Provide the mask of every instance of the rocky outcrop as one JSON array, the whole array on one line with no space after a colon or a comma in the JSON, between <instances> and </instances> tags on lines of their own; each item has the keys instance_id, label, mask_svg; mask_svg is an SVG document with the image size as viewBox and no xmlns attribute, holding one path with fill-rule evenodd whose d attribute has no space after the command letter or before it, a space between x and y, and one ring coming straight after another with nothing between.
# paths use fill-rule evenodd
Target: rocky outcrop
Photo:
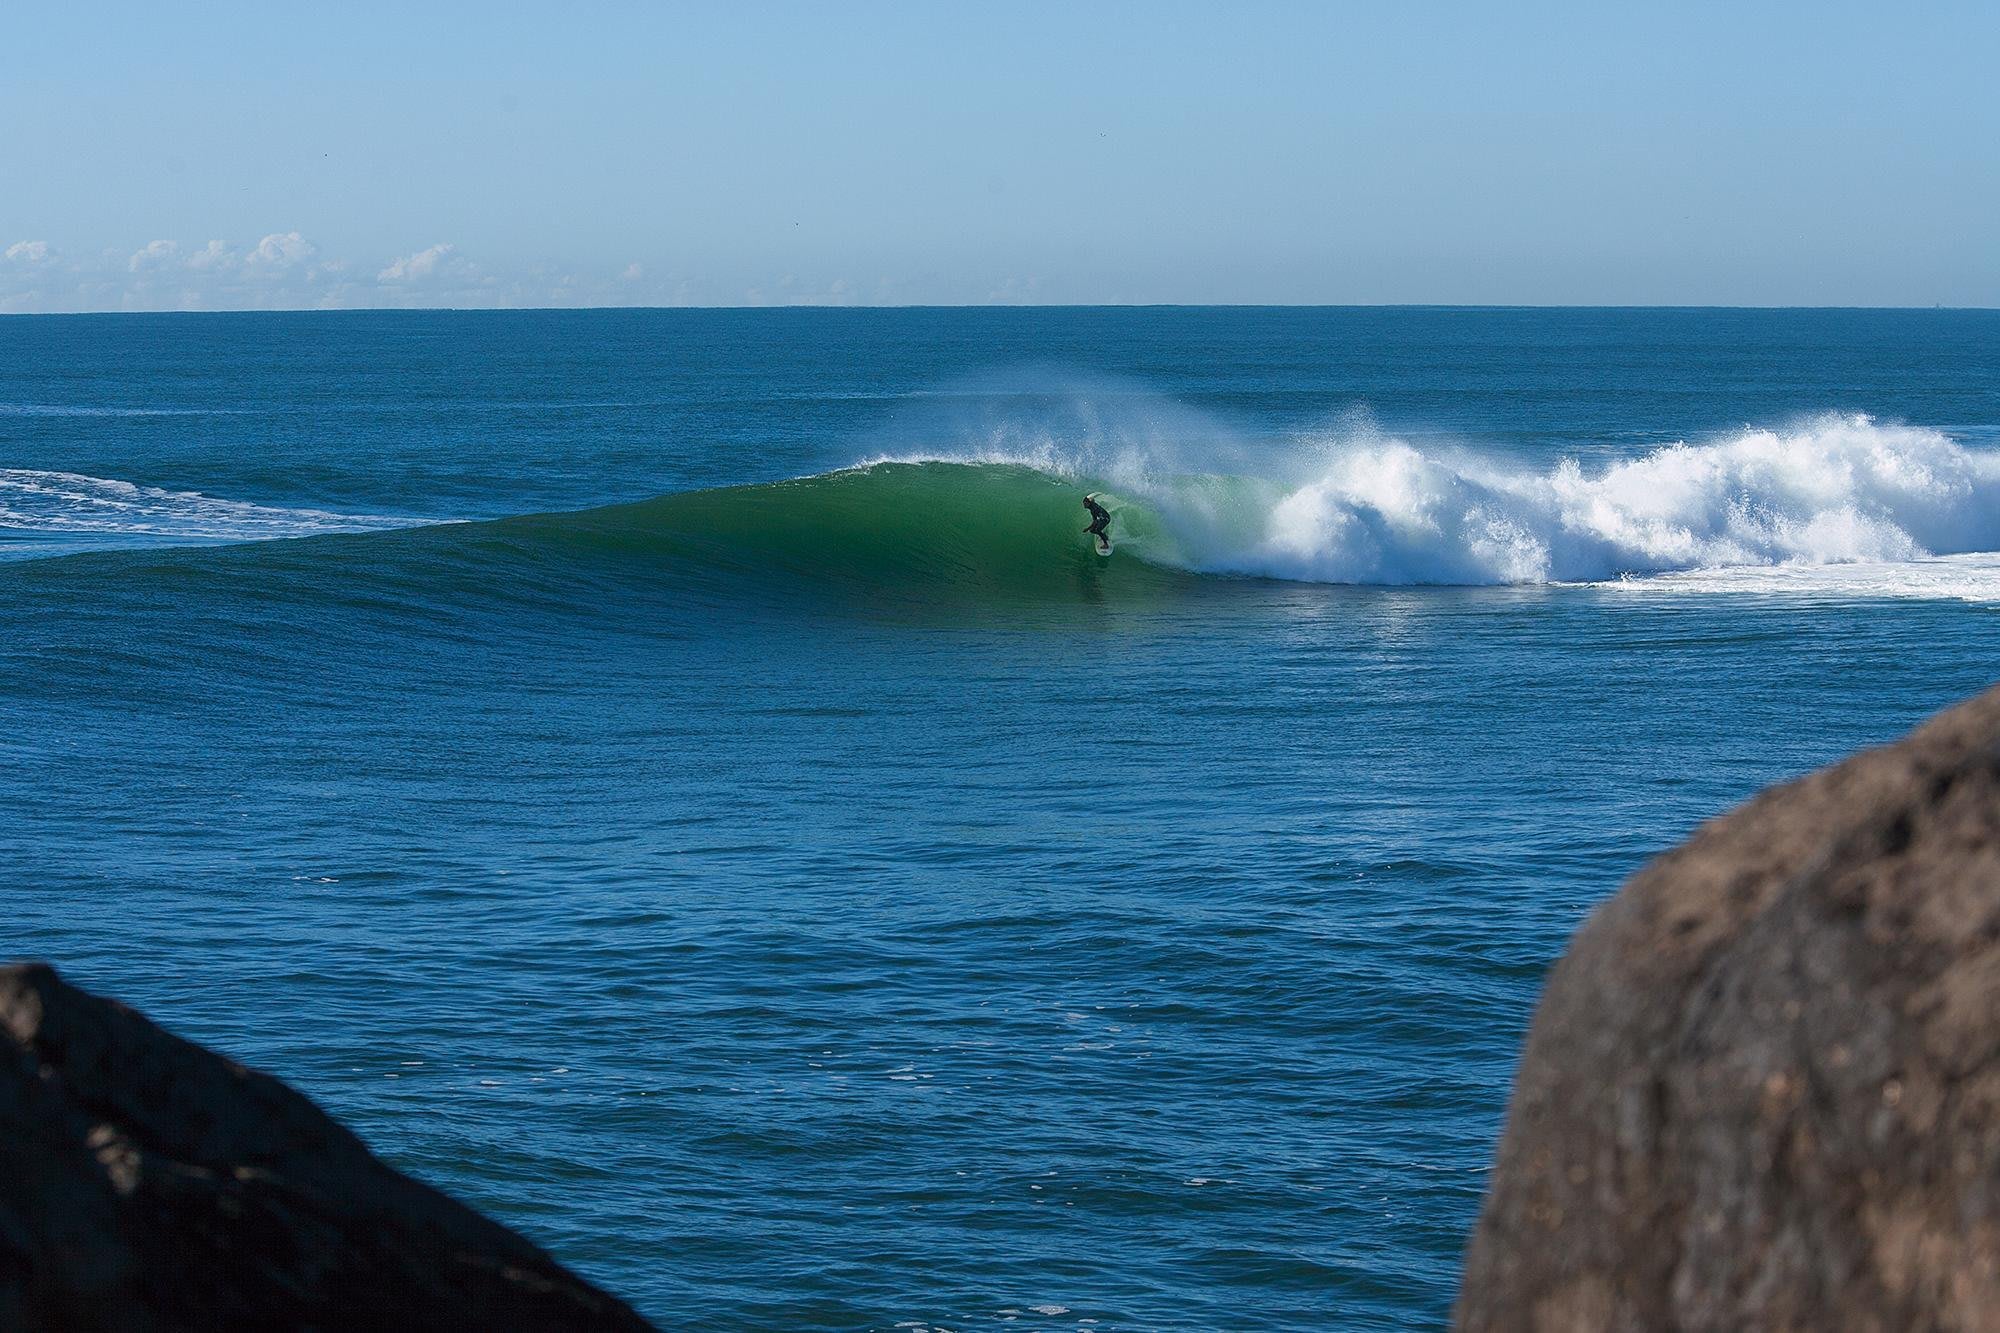
<instances>
[{"instance_id":1,"label":"rocky outcrop","mask_svg":"<svg viewBox=\"0 0 2000 1333\"><path fill-rule=\"evenodd\" d=\"M587 1285L519 1235L379 1162L356 1137L291 1088L165 1032L131 1010L68 985L46 966L0 967L0 1328L81 1330L374 1329L638 1330L649 1326L620 1301Z\"/></svg>"},{"instance_id":2,"label":"rocky outcrop","mask_svg":"<svg viewBox=\"0 0 2000 1333\"><path fill-rule=\"evenodd\" d=\"M2000 690L1945 713L1902 741L1760 795L1639 873L1585 924L1549 978L1524 1053L1488 1196L1470 1247L1456 1322L1465 1330L2000 1329Z\"/></svg>"}]
</instances>

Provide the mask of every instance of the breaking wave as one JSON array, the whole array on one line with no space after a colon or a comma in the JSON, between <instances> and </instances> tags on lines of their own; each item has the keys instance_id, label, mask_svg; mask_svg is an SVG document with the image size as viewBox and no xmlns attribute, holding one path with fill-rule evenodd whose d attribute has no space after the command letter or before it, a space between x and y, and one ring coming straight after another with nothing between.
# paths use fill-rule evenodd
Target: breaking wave
<instances>
[{"instance_id":1,"label":"breaking wave","mask_svg":"<svg viewBox=\"0 0 2000 1333\"><path fill-rule=\"evenodd\" d=\"M255 541L406 526L410 520L263 505L61 471L0 468L0 555L47 554L112 545L203 544Z\"/></svg>"},{"instance_id":2,"label":"breaking wave","mask_svg":"<svg viewBox=\"0 0 2000 1333\"><path fill-rule=\"evenodd\" d=\"M1970 449L1935 429L1881 423L1858 415L1821 417L1786 429L1749 429L1719 441L1663 447L1640 457L1589 468L1570 458L1540 470L1467 451L1426 451L1396 438L1370 434L1318 443L1278 475L1194 475L1154 470L1143 453L1071 461L1051 449L1019 456L973 455L974 466L1013 461L1082 487L1110 489L1126 502L1124 550L1147 560L1192 571L1347 584L1521 584L1601 581L1698 570L1799 569L1844 565L1899 566L1938 556L2000 550L2000 453Z\"/></svg>"},{"instance_id":3,"label":"breaking wave","mask_svg":"<svg viewBox=\"0 0 2000 1333\"><path fill-rule=\"evenodd\" d=\"M559 580L607 559L687 586L740 583L862 587L873 598L1001 593L1049 597L1221 575L1355 585L1614 583L1629 588L1999 599L2000 451L1974 449L1934 429L1831 416L1586 466L1571 458L1541 468L1468 450L1427 449L1368 430L1303 444L1279 458L1225 473L1186 469L1169 446L1067 451L1050 444L878 459L794 480L685 492L596 509L430 527L397 548L459 553ZM265 506L64 473L0 470L0 546L61 536L95 545L253 541L409 526L410 520ZM1113 556L1102 560L1084 535L1083 493L1102 492L1112 511Z\"/></svg>"}]
</instances>

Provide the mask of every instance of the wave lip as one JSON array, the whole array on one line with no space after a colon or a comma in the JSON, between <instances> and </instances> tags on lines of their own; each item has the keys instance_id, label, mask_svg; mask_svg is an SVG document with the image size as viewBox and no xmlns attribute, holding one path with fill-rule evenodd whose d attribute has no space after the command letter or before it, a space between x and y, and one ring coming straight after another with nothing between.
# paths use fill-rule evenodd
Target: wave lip
<instances>
[{"instance_id":1,"label":"wave lip","mask_svg":"<svg viewBox=\"0 0 2000 1333\"><path fill-rule=\"evenodd\" d=\"M1375 435L1320 442L1271 476L1207 476L1153 472L1141 458L1115 461L1097 483L1131 498L1163 534L1140 553L1194 571L1345 584L1519 584L1588 582L1695 569L1914 562L1938 555L2000 550L2000 453L1970 449L1940 432L1854 416L1825 416L1785 429L1750 429L1714 442L1673 445L1590 472L1573 459L1539 470L1466 452L1425 452L1401 440ZM1052 466L1071 476L1080 471L1058 460ZM1022 461L1049 468L1045 454Z\"/></svg>"},{"instance_id":2,"label":"wave lip","mask_svg":"<svg viewBox=\"0 0 2000 1333\"><path fill-rule=\"evenodd\" d=\"M885 459L794 480L685 492L605 508L456 525L407 548L503 565L516 580L636 576L688 589L839 590L875 603L1133 597L1186 589L1191 575L1230 575L1361 586L1653 583L1671 589L1999 599L2000 553L2000 451L1972 448L1932 429L1833 415L1588 467L1569 459L1545 466L1454 450L1426 449L1364 429L1223 473L1187 470L1185 449L1123 445L1116 451L1004 440L954 456ZM0 557L133 545L244 542L414 526L419 520L260 505L70 473L0 468ZM1084 492L1105 494L1116 554L1101 560L1085 536Z\"/></svg>"},{"instance_id":3,"label":"wave lip","mask_svg":"<svg viewBox=\"0 0 2000 1333\"><path fill-rule=\"evenodd\" d=\"M1783 429L1749 429L1713 442L1676 444L1590 469L1571 459L1540 468L1460 451L1428 451L1373 433L1320 443L1251 473L1185 472L1143 450L1065 453L1059 446L969 448L955 457L907 455L784 482L692 492L582 513L502 521L497 528L547 554L555 546L669 562L684 580L741 577L768 584L858 588L875 600L1016 594L1063 597L1166 587L1191 575L1229 575L1351 585L1567 585L1655 579L1684 591L1817 592L1833 595L2000 598L2000 555L1982 563L1972 553L2000 551L2000 453L1969 448L1934 430L1831 415ZM1113 512L1114 559L1100 562L1082 536L1084 491L1104 492Z\"/></svg>"},{"instance_id":4,"label":"wave lip","mask_svg":"<svg viewBox=\"0 0 2000 1333\"><path fill-rule=\"evenodd\" d=\"M1080 487L1061 477L1015 463L876 462L786 481L675 493L640 502L578 512L506 519L465 529L466 540L500 539L556 568L579 568L584 560L608 557L669 565L679 586L718 579L800 589L843 588L877 601L1064 595L1108 567L1086 537ZM1128 560L1116 566L1127 587L1177 575Z\"/></svg>"},{"instance_id":5,"label":"wave lip","mask_svg":"<svg viewBox=\"0 0 2000 1333\"><path fill-rule=\"evenodd\" d=\"M211 544L292 538L339 532L357 532L411 526L411 519L335 513L316 509L270 506L68 472L0 467L0 555L41 555L137 545Z\"/></svg>"}]
</instances>

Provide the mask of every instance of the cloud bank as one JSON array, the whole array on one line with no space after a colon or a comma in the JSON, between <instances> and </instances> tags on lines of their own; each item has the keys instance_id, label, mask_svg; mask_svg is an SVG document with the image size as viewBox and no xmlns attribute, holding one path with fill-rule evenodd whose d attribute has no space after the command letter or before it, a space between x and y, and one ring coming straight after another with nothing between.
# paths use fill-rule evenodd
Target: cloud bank
<instances>
[{"instance_id":1,"label":"cloud bank","mask_svg":"<svg viewBox=\"0 0 2000 1333\"><path fill-rule=\"evenodd\" d=\"M391 260L357 264L324 253L316 242L298 230L270 232L252 240L154 238L128 250L68 255L42 239L0 240L0 313L336 308L418 305L482 305L535 304L536 293L528 286L502 287L445 242Z\"/></svg>"},{"instance_id":2,"label":"cloud bank","mask_svg":"<svg viewBox=\"0 0 2000 1333\"><path fill-rule=\"evenodd\" d=\"M94 252L59 246L43 238L0 239L0 313L294 309L824 305L899 304L917 295L888 280L843 277L825 282L803 281L788 273L744 286L659 269L652 262L616 261L597 269L530 261L499 269L444 239L401 253L347 256L332 252L294 228L251 238L136 237L124 246ZM995 287L994 301L1024 299L1040 285L1036 279L1007 279Z\"/></svg>"}]
</instances>

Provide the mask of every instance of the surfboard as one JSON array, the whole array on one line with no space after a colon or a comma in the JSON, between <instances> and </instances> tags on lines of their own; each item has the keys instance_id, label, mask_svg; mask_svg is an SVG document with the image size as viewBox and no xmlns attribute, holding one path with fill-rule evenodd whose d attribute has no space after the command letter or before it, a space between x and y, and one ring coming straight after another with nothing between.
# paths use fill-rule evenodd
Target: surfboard
<instances>
[{"instance_id":1,"label":"surfboard","mask_svg":"<svg viewBox=\"0 0 2000 1333\"><path fill-rule=\"evenodd\" d=\"M1107 557L1112 554L1112 547L1108 532L1091 533L1087 531L1086 535L1092 536L1097 554L1102 557ZM1085 502L1096 500L1102 503L1103 493L1099 492L1086 493ZM1111 505L1103 505L1105 509L1110 510Z\"/></svg>"}]
</instances>

